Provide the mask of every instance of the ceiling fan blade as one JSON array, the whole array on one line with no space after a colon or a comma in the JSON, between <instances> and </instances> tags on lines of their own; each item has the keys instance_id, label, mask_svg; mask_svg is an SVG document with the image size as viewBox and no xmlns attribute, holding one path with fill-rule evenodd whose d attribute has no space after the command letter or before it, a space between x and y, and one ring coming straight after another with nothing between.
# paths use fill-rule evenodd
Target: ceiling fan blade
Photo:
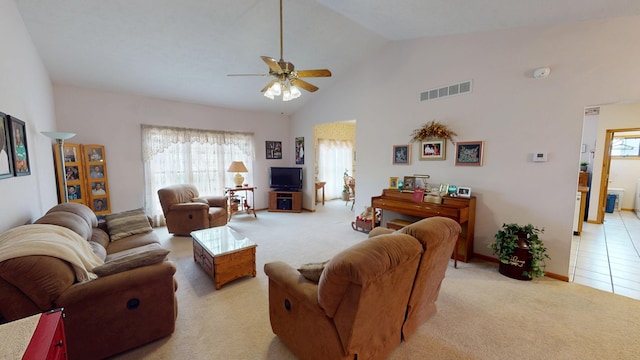
<instances>
[{"instance_id":1,"label":"ceiling fan blade","mask_svg":"<svg viewBox=\"0 0 640 360\"><path fill-rule=\"evenodd\" d=\"M317 69L315 70L300 70L296 71L297 75L301 78L314 77L331 77L332 75L329 69Z\"/></svg>"},{"instance_id":2,"label":"ceiling fan blade","mask_svg":"<svg viewBox=\"0 0 640 360\"><path fill-rule=\"evenodd\" d=\"M262 60L267 64L272 71L278 74L282 74L283 70L275 59L272 58L267 56L261 56Z\"/></svg>"},{"instance_id":3,"label":"ceiling fan blade","mask_svg":"<svg viewBox=\"0 0 640 360\"><path fill-rule=\"evenodd\" d=\"M275 79L271 81L260 91L263 92L264 92L268 90L272 85L278 81L279 80Z\"/></svg>"},{"instance_id":4,"label":"ceiling fan blade","mask_svg":"<svg viewBox=\"0 0 640 360\"><path fill-rule=\"evenodd\" d=\"M318 90L319 88L303 80L299 79L291 79L290 82L293 85L304 89L310 92L314 92Z\"/></svg>"},{"instance_id":5,"label":"ceiling fan blade","mask_svg":"<svg viewBox=\"0 0 640 360\"><path fill-rule=\"evenodd\" d=\"M270 74L227 74L227 76L267 76Z\"/></svg>"}]
</instances>

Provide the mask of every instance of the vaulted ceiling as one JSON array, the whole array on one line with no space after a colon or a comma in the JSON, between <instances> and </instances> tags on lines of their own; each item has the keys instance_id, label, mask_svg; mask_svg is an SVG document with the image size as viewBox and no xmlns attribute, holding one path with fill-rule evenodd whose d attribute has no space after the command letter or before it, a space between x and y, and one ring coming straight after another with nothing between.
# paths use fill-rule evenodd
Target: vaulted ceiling
<instances>
[{"instance_id":1,"label":"vaulted ceiling","mask_svg":"<svg viewBox=\"0 0 640 360\"><path fill-rule=\"evenodd\" d=\"M296 69L331 69L333 77L306 79L321 89L314 93L303 92L302 97L290 102L266 99L260 91L271 78L265 77L229 77L228 74L242 73L265 74L269 68L259 57L265 55L278 59L280 53L279 0L59 0L53 1L31 0L14 0L54 83L80 86L230 108L291 114L323 91L331 91L331 86L378 51L389 41L521 27L539 26L640 14L640 0L397 0L283 0L284 59L295 64Z\"/></svg>"}]
</instances>

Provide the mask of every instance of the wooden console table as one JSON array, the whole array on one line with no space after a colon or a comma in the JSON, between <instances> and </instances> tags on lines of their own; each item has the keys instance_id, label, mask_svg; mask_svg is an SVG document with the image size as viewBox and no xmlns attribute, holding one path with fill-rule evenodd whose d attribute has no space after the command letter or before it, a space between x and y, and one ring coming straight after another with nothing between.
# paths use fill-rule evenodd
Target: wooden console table
<instances>
[{"instance_id":1,"label":"wooden console table","mask_svg":"<svg viewBox=\"0 0 640 360\"><path fill-rule=\"evenodd\" d=\"M473 257L473 247L475 220L475 210L476 198L473 196L468 198L444 196L442 204L412 201L413 192L402 192L396 189L384 189L381 196L372 197L371 202L373 214L377 209L381 210L380 224L374 221L373 227L379 226L382 222L383 210L391 211L420 218L425 218L439 216L451 218L460 224L462 228L462 232L457 242L456 259L467 263Z\"/></svg>"},{"instance_id":2,"label":"wooden console table","mask_svg":"<svg viewBox=\"0 0 640 360\"><path fill-rule=\"evenodd\" d=\"M229 194L228 207L228 221L230 221L233 214L239 211L246 211L247 215L253 212L254 217L258 218L257 217L254 204L255 199L254 195L254 191L257 187L236 187L232 188L227 188L224 195ZM245 192L245 198L244 203L236 204L232 203L235 193L240 191ZM251 192L251 205L248 204L248 193Z\"/></svg>"},{"instance_id":3,"label":"wooden console table","mask_svg":"<svg viewBox=\"0 0 640 360\"><path fill-rule=\"evenodd\" d=\"M323 206L325 203L325 188L326 182L316 182L315 185L315 192L316 190L315 197L315 203L318 203L318 190L322 189L322 195L321 202Z\"/></svg>"}]
</instances>

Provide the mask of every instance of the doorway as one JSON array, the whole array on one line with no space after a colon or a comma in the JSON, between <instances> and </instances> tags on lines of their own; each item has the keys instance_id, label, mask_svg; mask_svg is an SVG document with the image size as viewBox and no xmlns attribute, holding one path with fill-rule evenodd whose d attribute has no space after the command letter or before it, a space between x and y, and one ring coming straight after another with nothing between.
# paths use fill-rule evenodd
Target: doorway
<instances>
[{"instance_id":1,"label":"doorway","mask_svg":"<svg viewBox=\"0 0 640 360\"><path fill-rule=\"evenodd\" d=\"M341 198L344 187L343 176L346 172L351 176L355 176L355 143L356 121L352 121L331 123L314 126L314 140L315 144L316 164L315 171L316 181L325 182L325 195L328 200L332 199Z\"/></svg>"}]
</instances>

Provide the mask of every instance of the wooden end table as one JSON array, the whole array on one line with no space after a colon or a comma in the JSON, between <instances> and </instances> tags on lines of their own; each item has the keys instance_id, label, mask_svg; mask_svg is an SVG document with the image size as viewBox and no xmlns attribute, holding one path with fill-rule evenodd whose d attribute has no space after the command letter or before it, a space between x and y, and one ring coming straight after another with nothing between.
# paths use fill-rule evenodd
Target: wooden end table
<instances>
[{"instance_id":1,"label":"wooden end table","mask_svg":"<svg viewBox=\"0 0 640 360\"><path fill-rule=\"evenodd\" d=\"M256 276L255 252L257 245L244 236L227 226L221 226L212 228L190 232L193 239L194 261L199 264L214 281L217 291L225 284L236 279L247 276Z\"/></svg>"}]
</instances>

